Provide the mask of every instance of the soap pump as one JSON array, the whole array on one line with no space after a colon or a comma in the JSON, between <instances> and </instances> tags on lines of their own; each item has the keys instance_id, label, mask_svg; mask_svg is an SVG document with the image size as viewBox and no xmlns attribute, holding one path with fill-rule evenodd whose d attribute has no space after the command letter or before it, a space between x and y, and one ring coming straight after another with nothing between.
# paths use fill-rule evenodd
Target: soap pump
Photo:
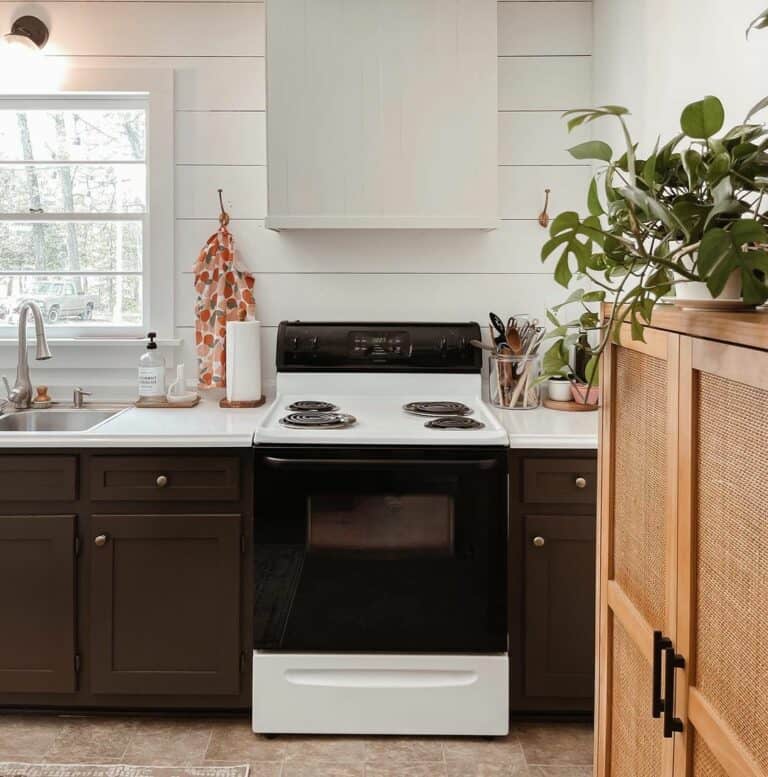
<instances>
[{"instance_id":1,"label":"soap pump","mask_svg":"<svg viewBox=\"0 0 768 777\"><path fill-rule=\"evenodd\" d=\"M149 340L145 351L139 359L138 380L138 391L139 397L149 397L162 400L165 396L165 359L157 352L158 346L155 340L157 336L156 332L149 332L147 336Z\"/></svg>"}]
</instances>

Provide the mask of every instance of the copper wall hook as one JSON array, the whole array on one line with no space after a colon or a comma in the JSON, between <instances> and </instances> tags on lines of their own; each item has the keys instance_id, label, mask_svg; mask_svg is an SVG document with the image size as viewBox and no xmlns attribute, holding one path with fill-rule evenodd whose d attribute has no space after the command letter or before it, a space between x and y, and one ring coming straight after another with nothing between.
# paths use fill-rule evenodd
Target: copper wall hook
<instances>
[{"instance_id":1,"label":"copper wall hook","mask_svg":"<svg viewBox=\"0 0 768 777\"><path fill-rule=\"evenodd\" d=\"M543 209L541 213L539 214L538 219L539 224L544 228L548 227L550 220L550 218L547 211L548 209L550 190L548 187L545 191L545 200Z\"/></svg>"},{"instance_id":2,"label":"copper wall hook","mask_svg":"<svg viewBox=\"0 0 768 777\"><path fill-rule=\"evenodd\" d=\"M223 201L223 191L221 188L217 190L219 199L220 207L220 211L219 220L221 227L226 227L230 221L230 217L224 208Z\"/></svg>"}]
</instances>

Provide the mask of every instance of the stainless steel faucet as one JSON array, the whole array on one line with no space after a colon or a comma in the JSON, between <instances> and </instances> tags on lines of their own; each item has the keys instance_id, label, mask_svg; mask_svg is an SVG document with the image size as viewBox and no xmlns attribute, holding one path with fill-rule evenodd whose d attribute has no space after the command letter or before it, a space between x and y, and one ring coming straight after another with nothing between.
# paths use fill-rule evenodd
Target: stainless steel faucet
<instances>
[{"instance_id":1,"label":"stainless steel faucet","mask_svg":"<svg viewBox=\"0 0 768 777\"><path fill-rule=\"evenodd\" d=\"M28 362L26 329L27 323L27 312L31 310L34 320L36 336L36 360L46 360L51 358L51 353L48 347L42 313L38 305L32 301L26 301L19 307L18 346L18 355L16 379L13 388L8 391L8 383L4 380L8 397L8 402L17 410L27 409L31 406L32 398L32 386Z\"/></svg>"}]
</instances>

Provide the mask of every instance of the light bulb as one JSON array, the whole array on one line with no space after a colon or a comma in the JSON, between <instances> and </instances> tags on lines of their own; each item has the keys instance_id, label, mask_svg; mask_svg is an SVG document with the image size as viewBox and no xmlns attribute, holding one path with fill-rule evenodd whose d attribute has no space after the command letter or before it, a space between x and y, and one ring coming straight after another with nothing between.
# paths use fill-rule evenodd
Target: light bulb
<instances>
[{"instance_id":1,"label":"light bulb","mask_svg":"<svg viewBox=\"0 0 768 777\"><path fill-rule=\"evenodd\" d=\"M15 33L8 33L2 37L2 45L5 50L24 55L28 52L34 55L39 54L40 50L38 46L26 35Z\"/></svg>"},{"instance_id":2,"label":"light bulb","mask_svg":"<svg viewBox=\"0 0 768 777\"><path fill-rule=\"evenodd\" d=\"M48 63L36 43L24 34L10 33L0 37L0 90L5 93L17 93L43 91L55 88L57 84L57 67Z\"/></svg>"}]
</instances>

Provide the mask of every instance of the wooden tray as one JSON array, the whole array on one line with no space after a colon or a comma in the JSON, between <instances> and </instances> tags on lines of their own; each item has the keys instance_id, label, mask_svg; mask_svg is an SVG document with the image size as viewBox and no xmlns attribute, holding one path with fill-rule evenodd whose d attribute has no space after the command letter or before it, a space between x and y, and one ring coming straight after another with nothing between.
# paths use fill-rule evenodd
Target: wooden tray
<instances>
[{"instance_id":1,"label":"wooden tray","mask_svg":"<svg viewBox=\"0 0 768 777\"><path fill-rule=\"evenodd\" d=\"M224 398L219 401L219 407L223 408L238 409L242 409L255 408L264 405L266 401L266 397L263 394L259 400L247 401L229 401Z\"/></svg>"},{"instance_id":2,"label":"wooden tray","mask_svg":"<svg viewBox=\"0 0 768 777\"><path fill-rule=\"evenodd\" d=\"M176 408L191 408L196 406L200 402L200 397L198 395L193 399L182 402L176 402L172 403L167 401L167 399L140 398L134 403L136 408L153 408L157 409Z\"/></svg>"},{"instance_id":3,"label":"wooden tray","mask_svg":"<svg viewBox=\"0 0 768 777\"><path fill-rule=\"evenodd\" d=\"M556 401L548 398L543 400L543 405L550 409L559 411L576 412L589 412L597 410L599 406L580 403L573 401Z\"/></svg>"}]
</instances>

